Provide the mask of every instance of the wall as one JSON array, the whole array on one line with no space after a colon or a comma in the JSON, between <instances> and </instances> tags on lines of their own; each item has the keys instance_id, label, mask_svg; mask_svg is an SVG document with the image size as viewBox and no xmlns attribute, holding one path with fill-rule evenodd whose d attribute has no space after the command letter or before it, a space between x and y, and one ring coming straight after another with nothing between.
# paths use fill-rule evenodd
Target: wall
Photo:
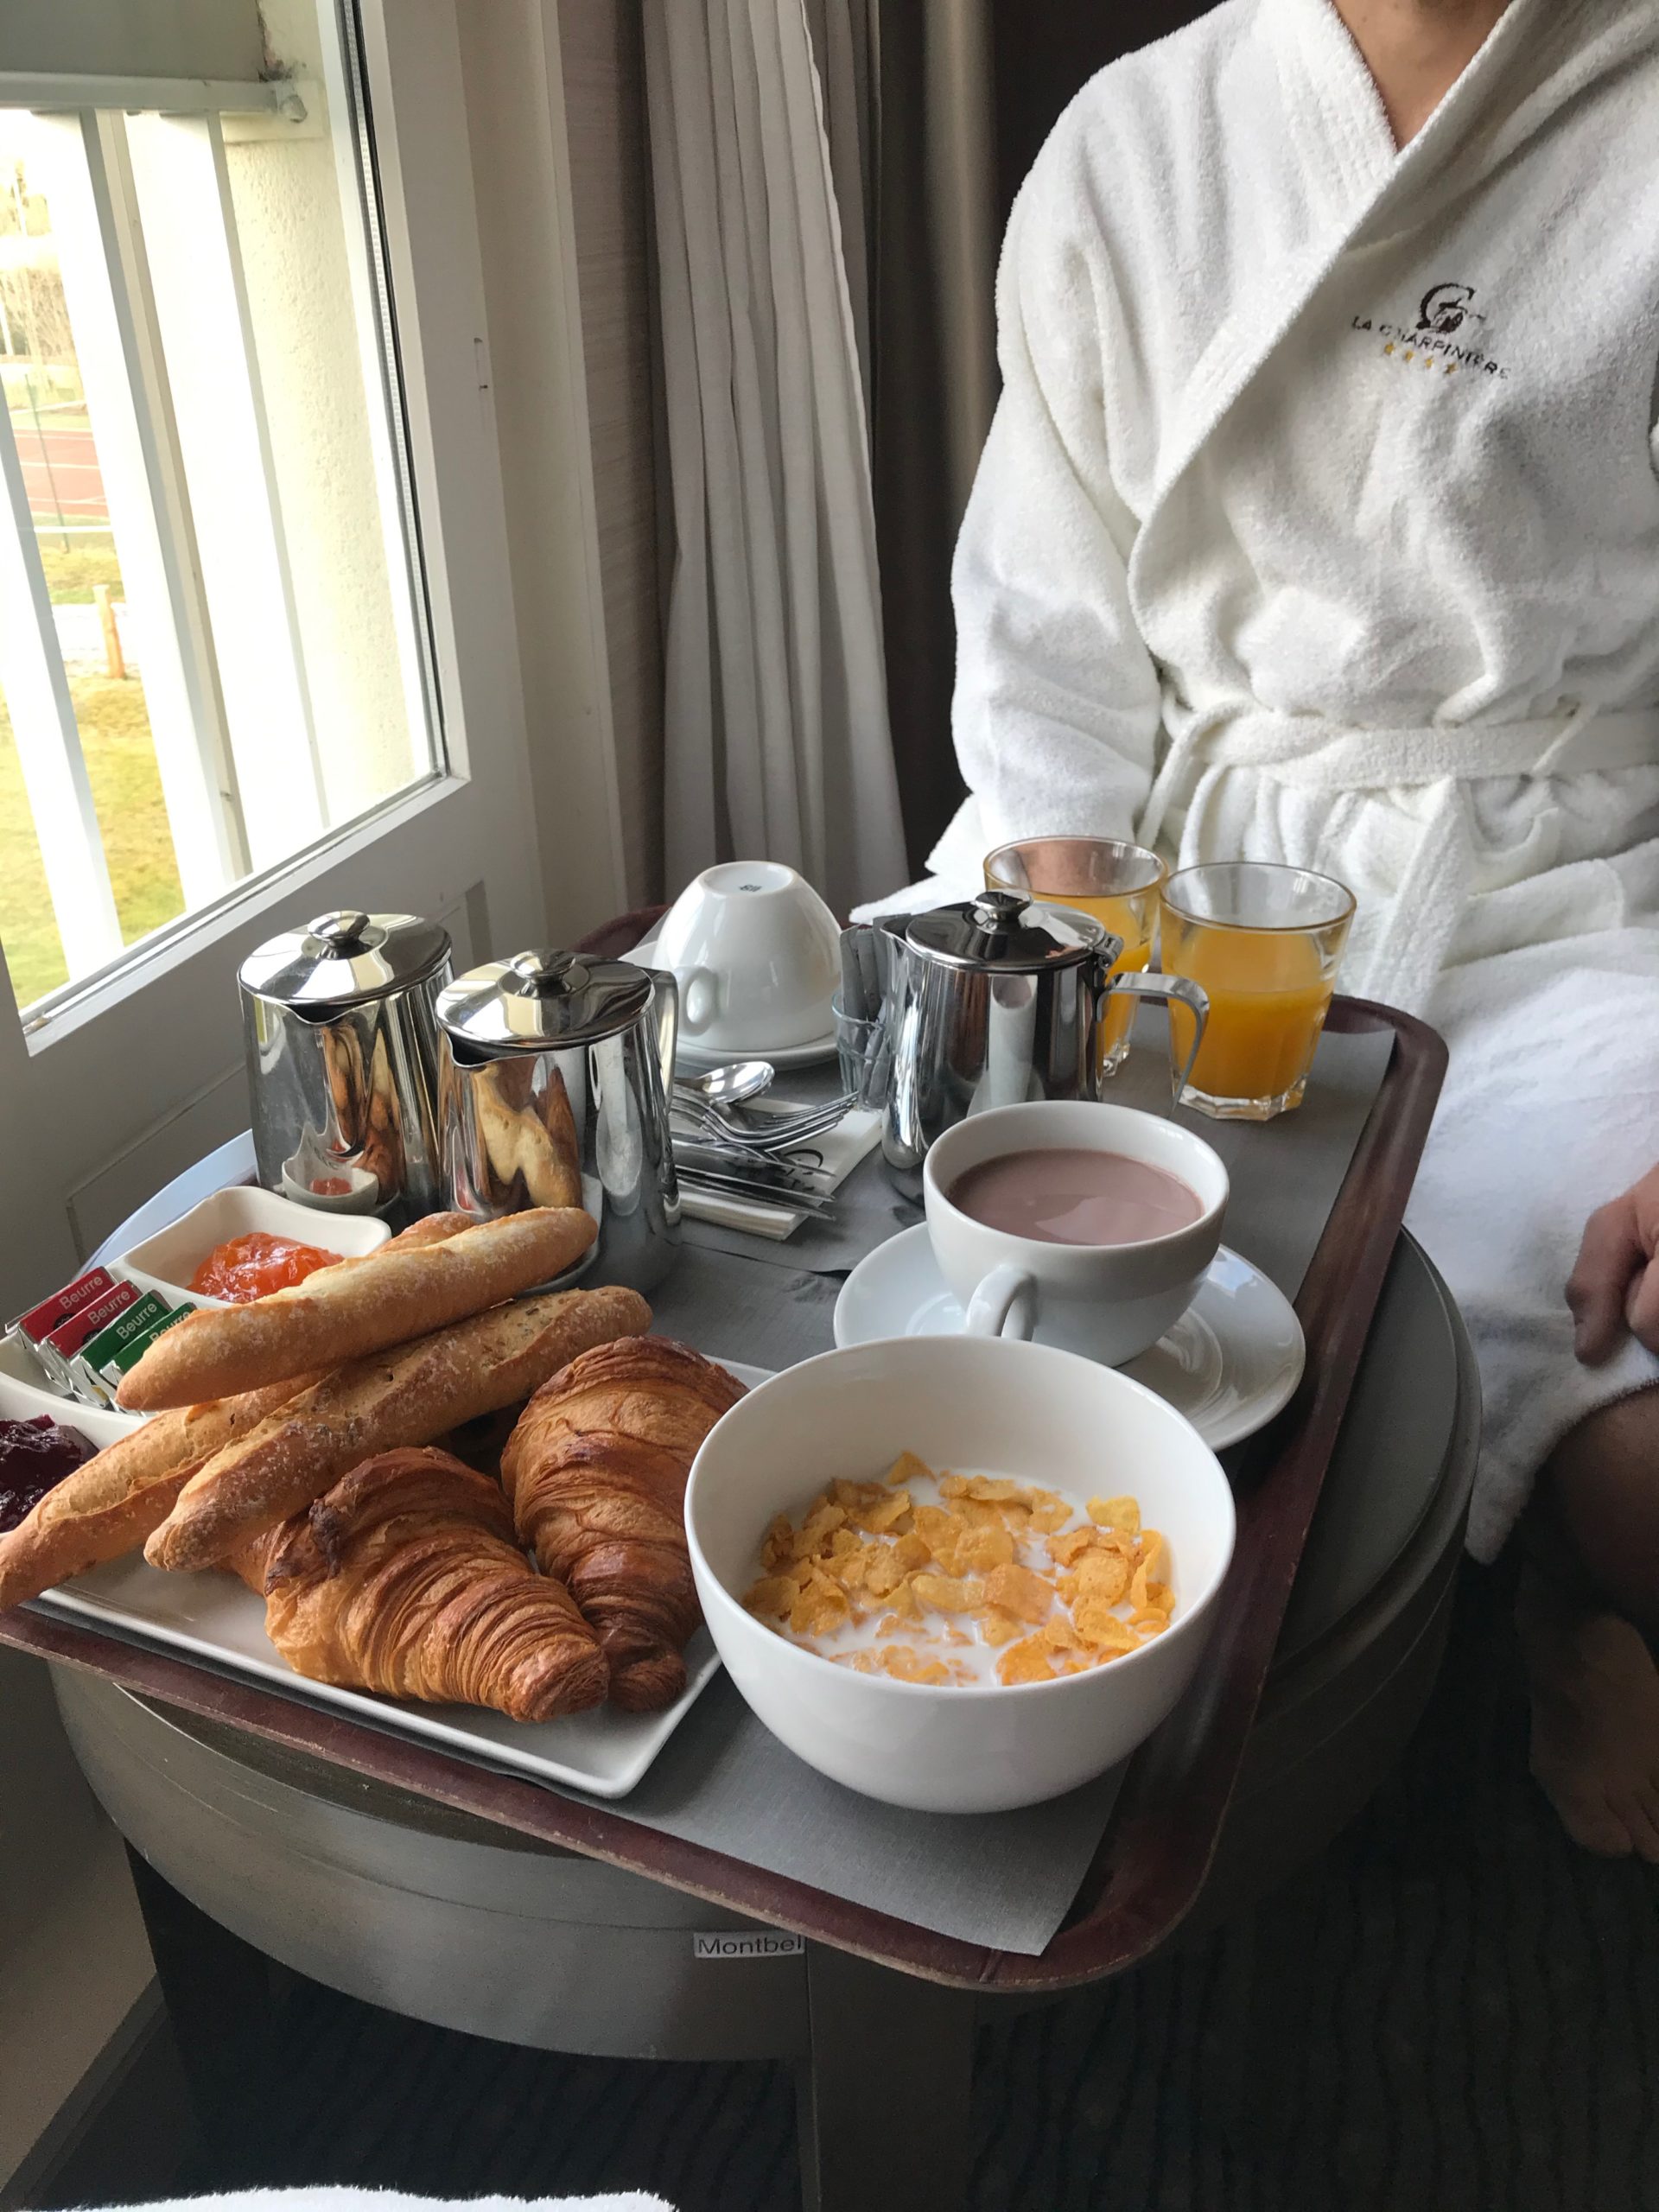
<instances>
[{"instance_id":1,"label":"wall","mask_svg":"<svg viewBox=\"0 0 1659 2212\"><path fill-rule=\"evenodd\" d=\"M393 590L407 594L404 576L388 567L388 539L401 568L402 547L388 453L377 470L342 207L314 0L264 0L263 12L272 51L302 75L308 117L303 125L228 126L226 158L288 553L296 614L309 680L309 703L331 822L344 821L401 786L426 767L424 735L413 743ZM365 524L379 512L381 530Z\"/></svg>"}]
</instances>

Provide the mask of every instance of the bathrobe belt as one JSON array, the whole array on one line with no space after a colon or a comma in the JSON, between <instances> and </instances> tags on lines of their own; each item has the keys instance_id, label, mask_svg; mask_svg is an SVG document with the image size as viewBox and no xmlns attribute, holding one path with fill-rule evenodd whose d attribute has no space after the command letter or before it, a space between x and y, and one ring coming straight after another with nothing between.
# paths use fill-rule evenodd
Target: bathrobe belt
<instances>
[{"instance_id":1,"label":"bathrobe belt","mask_svg":"<svg viewBox=\"0 0 1659 2212\"><path fill-rule=\"evenodd\" d=\"M1274 781L1332 795L1420 786L1432 791L1409 861L1360 973L1344 976L1348 988L1420 1013L1426 1008L1475 881L1475 851L1464 791L1469 781L1490 778L1550 779L1659 765L1659 709L1602 713L1580 704L1555 716L1491 725L1354 729L1324 720L1253 709L1211 721L1199 719L1169 747L1136 829L1140 842L1155 842L1173 792L1193 770L1198 777L1188 810L1188 829L1198 829L1217 796L1221 779L1229 769L1255 769Z\"/></svg>"}]
</instances>

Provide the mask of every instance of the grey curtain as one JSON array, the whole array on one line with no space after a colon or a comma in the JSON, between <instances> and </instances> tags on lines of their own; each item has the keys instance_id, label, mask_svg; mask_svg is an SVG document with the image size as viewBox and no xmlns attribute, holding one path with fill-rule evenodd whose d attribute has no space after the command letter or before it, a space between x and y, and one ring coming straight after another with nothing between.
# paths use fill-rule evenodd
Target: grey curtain
<instances>
[{"instance_id":1,"label":"grey curtain","mask_svg":"<svg viewBox=\"0 0 1659 2212\"><path fill-rule=\"evenodd\" d=\"M871 0L878 22L876 188L870 224L874 475L891 720L912 875L963 795L949 734L956 641L948 588L951 550L995 400L994 286L1000 219L995 159L990 0Z\"/></svg>"},{"instance_id":2,"label":"grey curtain","mask_svg":"<svg viewBox=\"0 0 1659 2212\"><path fill-rule=\"evenodd\" d=\"M793 864L841 911L902 881L906 859L886 695L866 394L861 364L861 313L846 256L867 234L861 208L840 204L862 196L867 162L868 48L857 0L816 0L817 39L804 0L645 0L645 30L671 541L665 642L664 835L668 890L723 858L769 858Z\"/></svg>"}]
</instances>

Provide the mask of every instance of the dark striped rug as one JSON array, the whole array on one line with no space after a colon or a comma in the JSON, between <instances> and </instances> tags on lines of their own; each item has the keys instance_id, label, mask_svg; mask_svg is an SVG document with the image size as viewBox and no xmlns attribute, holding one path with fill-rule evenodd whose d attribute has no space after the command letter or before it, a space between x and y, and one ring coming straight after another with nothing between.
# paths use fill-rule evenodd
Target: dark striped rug
<instances>
[{"instance_id":1,"label":"dark striped rug","mask_svg":"<svg viewBox=\"0 0 1659 2212\"><path fill-rule=\"evenodd\" d=\"M1070 2000L987 2031L979 2056L975 2206L985 2212L1294 2212L1340 2205L1342 2211L1648 2212L1659 2204L1659 1884L1644 1866L1593 1861L1566 1843L1524 1773L1524 1713L1503 1579L1467 1570L1440 1688L1402 1767L1360 1821L1317 1866L1243 1923L1099 1995ZM447 2195L551 2194L628 2186L657 2190L685 2212L795 2212L792 2084L785 2069L751 2065L659 2065L549 2057L423 2027L297 1982L286 1987L270 2133L245 2180L374 2183Z\"/></svg>"}]
</instances>

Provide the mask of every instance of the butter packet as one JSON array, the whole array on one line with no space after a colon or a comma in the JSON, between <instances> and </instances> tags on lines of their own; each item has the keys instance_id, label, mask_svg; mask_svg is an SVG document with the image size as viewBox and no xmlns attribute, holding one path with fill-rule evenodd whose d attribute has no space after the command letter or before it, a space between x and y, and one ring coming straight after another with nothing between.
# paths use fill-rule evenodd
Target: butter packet
<instances>
[{"instance_id":1,"label":"butter packet","mask_svg":"<svg viewBox=\"0 0 1659 2212\"><path fill-rule=\"evenodd\" d=\"M183 1302L175 1308L166 1310L137 1337L132 1338L109 1358L103 1362L99 1370L111 1388L118 1387L120 1381L136 1365L156 1338L172 1326L199 1309L190 1302Z\"/></svg>"},{"instance_id":2,"label":"butter packet","mask_svg":"<svg viewBox=\"0 0 1659 2212\"><path fill-rule=\"evenodd\" d=\"M119 1362L130 1348L143 1342L172 1311L157 1292L147 1291L139 1295L104 1327L86 1340L70 1363L78 1388L90 1389L99 1398L108 1401L124 1369Z\"/></svg>"}]
</instances>

